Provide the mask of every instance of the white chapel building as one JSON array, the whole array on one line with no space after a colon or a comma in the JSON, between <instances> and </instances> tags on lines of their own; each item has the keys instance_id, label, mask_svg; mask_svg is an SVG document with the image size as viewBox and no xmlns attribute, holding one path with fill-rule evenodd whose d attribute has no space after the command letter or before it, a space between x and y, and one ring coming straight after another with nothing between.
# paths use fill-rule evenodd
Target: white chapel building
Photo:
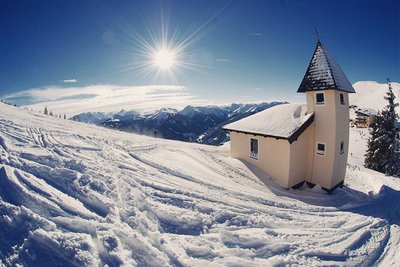
<instances>
[{"instance_id":1,"label":"white chapel building","mask_svg":"<svg viewBox=\"0 0 400 267\"><path fill-rule=\"evenodd\" d=\"M262 170L285 187L297 188L305 182L310 186L319 185L330 193L339 186L342 186L345 176L347 162L349 141L349 93L356 92L339 66L329 54L319 40L304 77L297 91L299 93L305 93L307 105L289 104L276 106L240 120L224 126L224 129L230 132L230 144L231 156L252 164Z\"/></svg>"}]
</instances>

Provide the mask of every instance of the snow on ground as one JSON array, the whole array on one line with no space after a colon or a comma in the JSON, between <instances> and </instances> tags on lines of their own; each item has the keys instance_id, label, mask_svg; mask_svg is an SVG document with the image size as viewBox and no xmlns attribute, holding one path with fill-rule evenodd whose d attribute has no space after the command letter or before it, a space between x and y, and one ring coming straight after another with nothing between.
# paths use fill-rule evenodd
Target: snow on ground
<instances>
[{"instance_id":1,"label":"snow on ground","mask_svg":"<svg viewBox=\"0 0 400 267\"><path fill-rule=\"evenodd\" d=\"M255 168L228 156L228 147L215 147L158 139L120 132L81 123L58 119L0 104L0 265L13 266L20 264L27 266L155 266L214 266L335 265L352 266L380 264L388 267L399 262L400 232L400 181L362 168L360 156L365 142L361 131L351 129L351 149L353 154L350 158L345 187L328 195L317 186L313 189L285 190Z\"/></svg>"}]
</instances>

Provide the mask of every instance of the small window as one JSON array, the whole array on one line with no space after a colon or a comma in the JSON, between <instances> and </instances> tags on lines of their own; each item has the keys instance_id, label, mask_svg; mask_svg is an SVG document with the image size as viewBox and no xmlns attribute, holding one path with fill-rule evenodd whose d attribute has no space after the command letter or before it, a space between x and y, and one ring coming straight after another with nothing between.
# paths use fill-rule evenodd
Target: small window
<instances>
[{"instance_id":1,"label":"small window","mask_svg":"<svg viewBox=\"0 0 400 267\"><path fill-rule=\"evenodd\" d=\"M344 94L342 93L340 93L340 103L341 105L345 105L345 103Z\"/></svg>"},{"instance_id":2,"label":"small window","mask_svg":"<svg viewBox=\"0 0 400 267\"><path fill-rule=\"evenodd\" d=\"M250 141L250 157L254 159L258 159L258 139L251 138Z\"/></svg>"},{"instance_id":3,"label":"small window","mask_svg":"<svg viewBox=\"0 0 400 267\"><path fill-rule=\"evenodd\" d=\"M343 140L340 144L340 154L344 154L344 143Z\"/></svg>"},{"instance_id":4,"label":"small window","mask_svg":"<svg viewBox=\"0 0 400 267\"><path fill-rule=\"evenodd\" d=\"M322 143L317 143L317 149L316 153L319 155L325 155L325 151L326 145Z\"/></svg>"},{"instance_id":5,"label":"small window","mask_svg":"<svg viewBox=\"0 0 400 267\"><path fill-rule=\"evenodd\" d=\"M324 93L316 93L316 103L317 105L321 105L325 104L324 97Z\"/></svg>"}]
</instances>

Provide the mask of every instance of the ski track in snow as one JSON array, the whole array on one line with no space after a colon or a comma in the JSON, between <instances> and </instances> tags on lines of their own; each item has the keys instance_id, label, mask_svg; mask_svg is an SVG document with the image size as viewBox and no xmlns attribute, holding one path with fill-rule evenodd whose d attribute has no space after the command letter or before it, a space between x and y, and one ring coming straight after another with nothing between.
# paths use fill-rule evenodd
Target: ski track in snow
<instances>
[{"instance_id":1,"label":"ski track in snow","mask_svg":"<svg viewBox=\"0 0 400 267\"><path fill-rule=\"evenodd\" d=\"M328 195L317 186L313 189L285 190L258 170L240 161L229 157L226 148L222 148L157 139L119 132L81 123L62 120L0 104L0 265L11 266L18 264L29 266L122 266L226 266L319 265L368 266L377 263L386 266L398 264L399 257L396 253L400 247L400 181L363 168L358 161L362 149L353 144L362 143L362 133L352 130L352 142L354 153L349 160L345 187Z\"/></svg>"}]
</instances>

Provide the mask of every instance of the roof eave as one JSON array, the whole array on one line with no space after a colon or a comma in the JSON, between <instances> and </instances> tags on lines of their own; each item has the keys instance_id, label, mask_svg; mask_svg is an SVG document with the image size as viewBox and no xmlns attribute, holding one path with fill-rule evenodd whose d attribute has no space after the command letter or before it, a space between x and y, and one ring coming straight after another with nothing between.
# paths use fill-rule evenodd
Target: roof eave
<instances>
[{"instance_id":1,"label":"roof eave","mask_svg":"<svg viewBox=\"0 0 400 267\"><path fill-rule=\"evenodd\" d=\"M348 93L356 93L354 89L355 88L348 89L344 89L337 87L333 87L331 88L322 88L308 89L298 90L297 93L304 93L312 91L321 91L332 90L336 90Z\"/></svg>"},{"instance_id":2,"label":"roof eave","mask_svg":"<svg viewBox=\"0 0 400 267\"><path fill-rule=\"evenodd\" d=\"M315 115L314 116L314 112L294 133L288 138L288 140L290 144L297 140L302 133L313 123Z\"/></svg>"}]
</instances>

